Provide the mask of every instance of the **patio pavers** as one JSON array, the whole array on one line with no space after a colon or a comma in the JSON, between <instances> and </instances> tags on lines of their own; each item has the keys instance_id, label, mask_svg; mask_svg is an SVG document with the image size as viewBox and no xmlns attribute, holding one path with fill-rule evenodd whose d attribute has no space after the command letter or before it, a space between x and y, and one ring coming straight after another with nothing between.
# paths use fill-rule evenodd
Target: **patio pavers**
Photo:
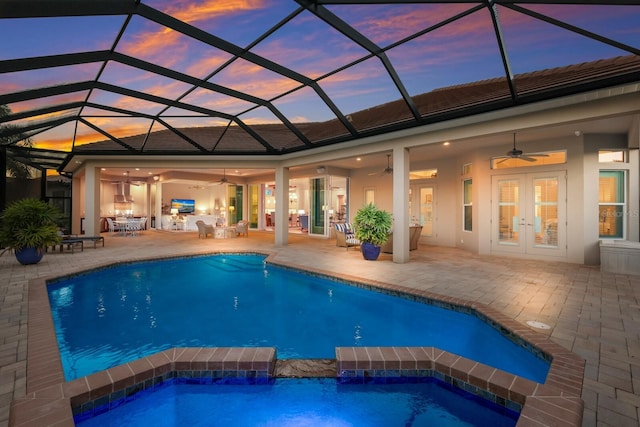
<instances>
[{"instance_id":1,"label":"patio pavers","mask_svg":"<svg viewBox=\"0 0 640 427\"><path fill-rule=\"evenodd\" d=\"M292 234L286 247L275 247L273 233L252 231L247 239L199 239L196 232L167 232L148 230L135 238L104 233L106 247L88 248L81 253L48 253L38 265L22 266L7 252L0 259L0 427L9 426L9 410L12 399L26 396L27 322L27 286L30 279L53 277L106 264L137 259L232 250L245 251L250 250L271 254L277 262L310 267L319 271L347 273L351 276L481 303L524 325L531 319L550 325L548 330L535 330L558 344L583 357L586 363L582 392L584 403L583 426L638 426L640 418L640 335L640 277L599 272L599 267L552 262L510 259L493 256L478 256L459 249L420 245L419 249L410 253L410 263L394 264L391 255L383 254L377 262L364 261L358 251L345 251L335 246L335 241Z\"/></svg>"}]
</instances>

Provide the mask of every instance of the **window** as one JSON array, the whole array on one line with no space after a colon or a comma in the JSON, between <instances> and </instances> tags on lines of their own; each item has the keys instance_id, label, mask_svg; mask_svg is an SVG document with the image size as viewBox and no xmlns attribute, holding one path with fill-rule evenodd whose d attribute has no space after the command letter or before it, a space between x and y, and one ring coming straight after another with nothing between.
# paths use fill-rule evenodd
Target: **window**
<instances>
[{"instance_id":1,"label":"window","mask_svg":"<svg viewBox=\"0 0 640 427\"><path fill-rule=\"evenodd\" d=\"M626 204L625 195L625 171L600 171L599 180L599 238L624 238Z\"/></svg>"},{"instance_id":2,"label":"window","mask_svg":"<svg viewBox=\"0 0 640 427\"><path fill-rule=\"evenodd\" d=\"M438 169L428 169L424 170L410 171L409 176L410 174L410 180L429 179L437 178Z\"/></svg>"},{"instance_id":3,"label":"window","mask_svg":"<svg viewBox=\"0 0 640 427\"><path fill-rule=\"evenodd\" d=\"M618 163L622 163L626 162L626 154L624 150L599 150L598 154L600 163L611 163L615 162Z\"/></svg>"},{"instance_id":4,"label":"window","mask_svg":"<svg viewBox=\"0 0 640 427\"><path fill-rule=\"evenodd\" d=\"M472 179L467 179L463 181L463 227L464 231L472 231Z\"/></svg>"},{"instance_id":5,"label":"window","mask_svg":"<svg viewBox=\"0 0 640 427\"><path fill-rule=\"evenodd\" d=\"M372 204L375 203L375 189L373 188L365 188L364 191L364 205Z\"/></svg>"}]
</instances>

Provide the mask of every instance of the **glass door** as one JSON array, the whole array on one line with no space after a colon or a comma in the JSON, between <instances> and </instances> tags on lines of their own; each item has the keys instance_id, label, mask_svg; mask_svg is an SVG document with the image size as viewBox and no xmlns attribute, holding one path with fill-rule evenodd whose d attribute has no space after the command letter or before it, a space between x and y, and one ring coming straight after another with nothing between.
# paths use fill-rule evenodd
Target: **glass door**
<instances>
[{"instance_id":1,"label":"glass door","mask_svg":"<svg viewBox=\"0 0 640 427\"><path fill-rule=\"evenodd\" d=\"M248 187L249 213L250 228L258 228L259 224L259 220L260 192L260 186L256 184L250 184Z\"/></svg>"},{"instance_id":2,"label":"glass door","mask_svg":"<svg viewBox=\"0 0 640 427\"><path fill-rule=\"evenodd\" d=\"M434 224L435 214L434 210L435 202L434 198L435 194L434 186L427 186L425 187L420 187L420 201L419 224L423 226L421 234L423 236L434 236ZM412 217L412 223L414 222Z\"/></svg>"},{"instance_id":3,"label":"glass door","mask_svg":"<svg viewBox=\"0 0 640 427\"><path fill-rule=\"evenodd\" d=\"M566 172L552 172L550 173L522 174L503 176L494 176L492 180L493 192L493 211L492 248L496 251L558 256L566 257Z\"/></svg>"},{"instance_id":4,"label":"glass door","mask_svg":"<svg viewBox=\"0 0 640 427\"><path fill-rule=\"evenodd\" d=\"M309 234L325 235L325 221L327 206L325 196L325 185L326 179L324 178L313 178L311 181L311 208L309 230Z\"/></svg>"}]
</instances>

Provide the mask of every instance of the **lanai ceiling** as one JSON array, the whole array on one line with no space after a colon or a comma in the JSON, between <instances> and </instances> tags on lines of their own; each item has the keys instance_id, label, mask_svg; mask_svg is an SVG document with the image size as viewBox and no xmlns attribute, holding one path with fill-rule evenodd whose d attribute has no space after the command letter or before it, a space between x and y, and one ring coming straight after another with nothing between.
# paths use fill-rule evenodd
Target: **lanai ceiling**
<instances>
[{"instance_id":1,"label":"lanai ceiling","mask_svg":"<svg viewBox=\"0 0 640 427\"><path fill-rule=\"evenodd\" d=\"M114 155L277 155L345 142L377 134L636 81L640 71L640 0L610 1L463 1L267 0L4 0L0 1L0 104L9 107L9 113L0 119L0 141L9 148L9 154L40 168L60 168L73 154ZM18 146L28 136L36 150L26 151Z\"/></svg>"}]
</instances>

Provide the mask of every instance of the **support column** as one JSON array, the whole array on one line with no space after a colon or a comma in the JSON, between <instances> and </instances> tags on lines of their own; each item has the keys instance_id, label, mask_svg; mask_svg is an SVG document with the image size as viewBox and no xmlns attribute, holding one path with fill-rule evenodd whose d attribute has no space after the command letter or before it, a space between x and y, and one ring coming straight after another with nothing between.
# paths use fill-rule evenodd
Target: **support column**
<instances>
[{"instance_id":1,"label":"support column","mask_svg":"<svg viewBox=\"0 0 640 427\"><path fill-rule=\"evenodd\" d=\"M276 201L275 212L275 228L274 232L275 236L275 246L284 246L288 244L288 211L289 175L289 169L284 167L278 166L275 171L275 197Z\"/></svg>"},{"instance_id":2,"label":"support column","mask_svg":"<svg viewBox=\"0 0 640 427\"><path fill-rule=\"evenodd\" d=\"M410 239L409 184L410 158L408 149L401 147L397 147L393 149L393 217L394 221L393 228L393 262L398 263L405 263L409 261L410 257Z\"/></svg>"},{"instance_id":3,"label":"support column","mask_svg":"<svg viewBox=\"0 0 640 427\"><path fill-rule=\"evenodd\" d=\"M85 182L84 233L88 236L96 236L100 235L100 168L89 166L85 170Z\"/></svg>"},{"instance_id":4,"label":"support column","mask_svg":"<svg viewBox=\"0 0 640 427\"><path fill-rule=\"evenodd\" d=\"M155 206L154 210L155 220L155 229L160 230L163 228L162 208L163 200L162 187L162 183L159 181L155 181L156 190L155 195Z\"/></svg>"}]
</instances>

